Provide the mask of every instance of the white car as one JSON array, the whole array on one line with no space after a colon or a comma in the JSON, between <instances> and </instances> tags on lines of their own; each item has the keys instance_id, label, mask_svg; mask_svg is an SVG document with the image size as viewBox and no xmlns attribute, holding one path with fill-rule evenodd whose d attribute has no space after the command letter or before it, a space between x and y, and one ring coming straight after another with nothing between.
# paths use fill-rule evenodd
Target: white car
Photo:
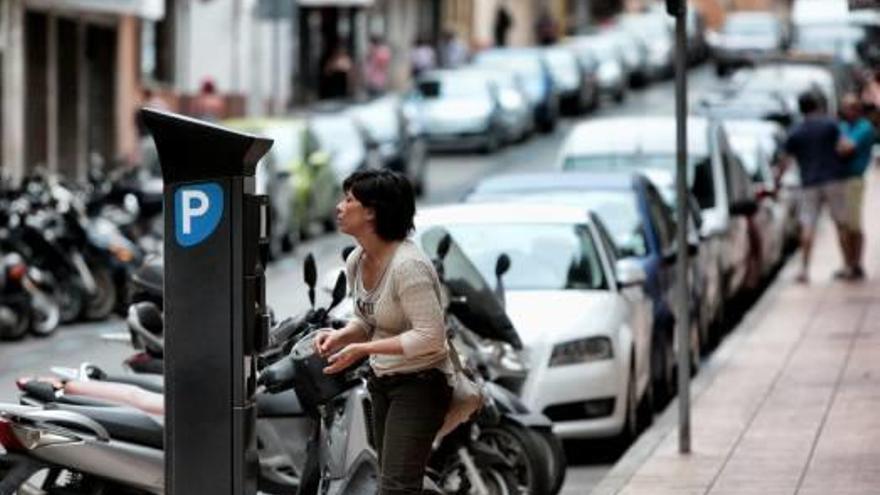
<instances>
[{"instance_id":1,"label":"white car","mask_svg":"<svg viewBox=\"0 0 880 495\"><path fill-rule=\"evenodd\" d=\"M487 281L495 280L495 263L501 253L507 254L512 262L503 279L505 308L523 343L530 370L520 396L531 410L545 414L554 421L554 432L565 438L633 437L644 414L651 414L651 379L650 352L653 307L643 291L645 273L637 262L615 259L612 241L594 214L573 206L524 204L505 202L422 208L416 216L416 240L429 252L430 240L447 231Z\"/></svg>"},{"instance_id":2,"label":"white car","mask_svg":"<svg viewBox=\"0 0 880 495\"><path fill-rule=\"evenodd\" d=\"M722 283L724 297L730 299L745 287L749 270L748 258L750 246L747 217L753 213L756 206L748 179L740 161L730 147L726 132L721 125L699 117L688 117L688 183L700 206L702 217L700 233L706 247L718 261L719 276ZM630 117L602 118L582 123L573 128L563 145L557 163L558 169L601 172L617 171L629 174L633 171L643 171L652 178L651 169L665 169L674 172L676 151L675 118L665 117Z\"/></svg>"}]
</instances>

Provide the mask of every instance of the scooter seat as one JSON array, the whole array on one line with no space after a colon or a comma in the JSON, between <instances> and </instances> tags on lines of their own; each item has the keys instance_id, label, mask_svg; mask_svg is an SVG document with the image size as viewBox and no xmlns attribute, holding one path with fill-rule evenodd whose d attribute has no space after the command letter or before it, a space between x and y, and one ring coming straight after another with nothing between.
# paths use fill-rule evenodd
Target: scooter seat
<instances>
[{"instance_id":1,"label":"scooter seat","mask_svg":"<svg viewBox=\"0 0 880 495\"><path fill-rule=\"evenodd\" d=\"M125 441L158 449L163 449L164 430L162 425L147 414L132 408L122 407L97 407L55 403L46 406L47 408L75 412L83 415L95 421L105 428L111 437L116 440ZM77 429L77 424L65 424L65 426Z\"/></svg>"},{"instance_id":2,"label":"scooter seat","mask_svg":"<svg viewBox=\"0 0 880 495\"><path fill-rule=\"evenodd\" d=\"M257 395L257 415L259 418L304 416L305 413L297 396L293 389L281 393L275 394L262 393Z\"/></svg>"}]
</instances>

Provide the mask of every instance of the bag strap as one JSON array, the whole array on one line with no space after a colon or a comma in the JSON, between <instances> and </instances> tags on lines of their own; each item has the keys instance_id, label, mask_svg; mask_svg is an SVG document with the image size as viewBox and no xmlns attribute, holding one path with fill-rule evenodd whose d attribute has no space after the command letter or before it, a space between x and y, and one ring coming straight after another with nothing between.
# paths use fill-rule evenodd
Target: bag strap
<instances>
[{"instance_id":1,"label":"bag strap","mask_svg":"<svg viewBox=\"0 0 880 495\"><path fill-rule=\"evenodd\" d=\"M460 373L464 371L461 362L459 355L452 341L452 339L447 337L447 340L449 348L449 353L450 359L456 372Z\"/></svg>"}]
</instances>

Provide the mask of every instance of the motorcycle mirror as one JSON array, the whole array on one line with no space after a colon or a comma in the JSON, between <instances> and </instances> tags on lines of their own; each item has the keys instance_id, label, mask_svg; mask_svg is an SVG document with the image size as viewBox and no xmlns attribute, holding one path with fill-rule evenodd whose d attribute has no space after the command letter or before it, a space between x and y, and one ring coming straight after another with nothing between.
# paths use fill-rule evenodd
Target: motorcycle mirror
<instances>
[{"instance_id":1,"label":"motorcycle mirror","mask_svg":"<svg viewBox=\"0 0 880 495\"><path fill-rule=\"evenodd\" d=\"M495 275L500 278L502 276L510 269L511 262L510 257L505 253L501 253L498 257L496 261L495 270Z\"/></svg>"},{"instance_id":2,"label":"motorcycle mirror","mask_svg":"<svg viewBox=\"0 0 880 495\"><path fill-rule=\"evenodd\" d=\"M347 291L347 283L346 276L344 271L340 271L333 289L332 296L332 300L331 304L328 308L328 312L342 301L346 295Z\"/></svg>"},{"instance_id":3,"label":"motorcycle mirror","mask_svg":"<svg viewBox=\"0 0 880 495\"><path fill-rule=\"evenodd\" d=\"M341 254L342 254L342 259L345 263L348 257L355 248L355 247L350 245L345 247L344 247Z\"/></svg>"},{"instance_id":4,"label":"motorcycle mirror","mask_svg":"<svg viewBox=\"0 0 880 495\"><path fill-rule=\"evenodd\" d=\"M304 280L309 289L309 299L313 308L315 304L315 287L317 279L317 272L315 260L313 254L309 252L304 261Z\"/></svg>"},{"instance_id":5,"label":"motorcycle mirror","mask_svg":"<svg viewBox=\"0 0 880 495\"><path fill-rule=\"evenodd\" d=\"M450 249L452 240L450 235L447 232L441 239L437 247L437 256L440 261L444 260Z\"/></svg>"}]
</instances>

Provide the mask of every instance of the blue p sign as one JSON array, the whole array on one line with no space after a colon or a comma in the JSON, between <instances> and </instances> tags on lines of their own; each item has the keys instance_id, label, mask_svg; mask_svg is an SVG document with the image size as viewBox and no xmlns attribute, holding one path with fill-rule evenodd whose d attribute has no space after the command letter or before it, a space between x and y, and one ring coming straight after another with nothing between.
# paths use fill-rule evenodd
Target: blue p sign
<instances>
[{"instance_id":1,"label":"blue p sign","mask_svg":"<svg viewBox=\"0 0 880 495\"><path fill-rule=\"evenodd\" d=\"M190 247L198 244L210 236L219 224L223 211L223 191L218 183L199 183L180 187L175 193L174 201L175 215L175 235L178 245L185 247Z\"/></svg>"}]
</instances>

